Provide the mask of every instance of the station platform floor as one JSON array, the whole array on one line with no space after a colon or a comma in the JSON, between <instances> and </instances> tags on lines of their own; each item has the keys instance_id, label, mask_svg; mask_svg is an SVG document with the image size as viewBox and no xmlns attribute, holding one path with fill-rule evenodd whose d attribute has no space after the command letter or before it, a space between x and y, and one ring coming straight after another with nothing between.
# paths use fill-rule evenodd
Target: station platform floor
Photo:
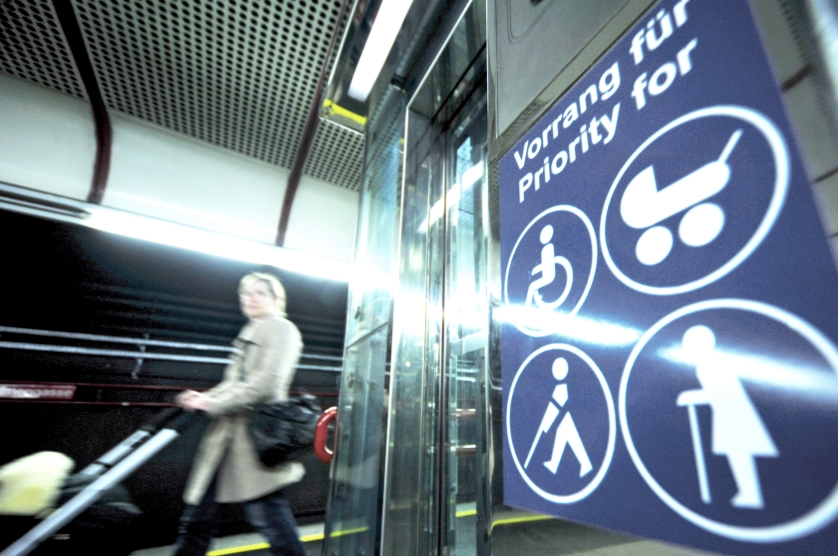
<instances>
[{"instance_id":1,"label":"station platform floor","mask_svg":"<svg viewBox=\"0 0 838 556\"><path fill-rule=\"evenodd\" d=\"M231 556L235 555L252 556L268 556L267 544L264 537L256 533L252 533L219 538L214 540L210 550L206 555L211 556ZM322 556L322 543L324 527L323 523L312 524L299 526L298 530L307 552L307 556ZM132 556L171 556L174 546L164 546L133 551Z\"/></svg>"},{"instance_id":2,"label":"station platform floor","mask_svg":"<svg viewBox=\"0 0 838 556\"><path fill-rule=\"evenodd\" d=\"M523 527L518 527L516 533L498 538L496 548L499 554L526 554L530 556L713 556L709 553L641 539L560 520L550 520L539 524L535 522ZM261 535L254 533L216 539L207 556L231 556L235 555L258 556L268 556L267 544ZM308 556L322 556L324 523L299 526L300 536L304 543ZM166 546L135 551L131 556L171 556L173 546ZM562 548L556 548L554 535L559 531L546 531L555 527L561 528ZM456 548L464 553L473 553L473 547L462 546L461 541Z\"/></svg>"}]
</instances>

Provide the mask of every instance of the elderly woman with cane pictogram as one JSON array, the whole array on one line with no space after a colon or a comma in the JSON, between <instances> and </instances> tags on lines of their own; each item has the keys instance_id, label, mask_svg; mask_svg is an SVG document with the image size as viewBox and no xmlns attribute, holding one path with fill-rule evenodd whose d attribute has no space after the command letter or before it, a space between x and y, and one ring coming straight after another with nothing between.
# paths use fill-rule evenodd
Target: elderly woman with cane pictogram
<instances>
[{"instance_id":1,"label":"elderly woman with cane pictogram","mask_svg":"<svg viewBox=\"0 0 838 556\"><path fill-rule=\"evenodd\" d=\"M759 509L764 506L755 458L759 456L766 457L777 457L779 453L772 439L737 375L738 369L716 349L716 340L713 331L705 326L699 325L688 328L683 337L682 344L687 356L696 365L696 375L703 388L681 392L677 399L677 404L688 408L702 500L709 504L711 499L695 405L708 404L712 410L712 449L714 454L726 456L738 491L731 501L733 507Z\"/></svg>"}]
</instances>

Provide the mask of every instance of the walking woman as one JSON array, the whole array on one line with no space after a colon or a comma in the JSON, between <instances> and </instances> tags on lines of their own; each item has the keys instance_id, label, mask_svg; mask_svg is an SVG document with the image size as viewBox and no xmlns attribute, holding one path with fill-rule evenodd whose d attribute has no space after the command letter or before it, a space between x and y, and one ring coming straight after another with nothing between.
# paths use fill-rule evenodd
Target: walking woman
<instances>
[{"instance_id":1,"label":"walking woman","mask_svg":"<svg viewBox=\"0 0 838 556\"><path fill-rule=\"evenodd\" d=\"M285 292L279 281L269 274L253 273L242 278L239 287L240 305L248 321L233 343L235 350L226 369L223 382L203 393L187 390L177 396L177 404L188 410L205 412L213 419L198 450L184 495L187 508L181 520L175 556L204 556L215 532L215 517L220 504L243 502L247 519L256 530L267 537L272 555L305 556L305 550L297 535L295 522L282 488L301 480L305 472L301 462L290 462L271 469L262 466L248 431L252 408L261 403L285 400L302 348L301 336L296 326L285 318Z\"/></svg>"}]
</instances>

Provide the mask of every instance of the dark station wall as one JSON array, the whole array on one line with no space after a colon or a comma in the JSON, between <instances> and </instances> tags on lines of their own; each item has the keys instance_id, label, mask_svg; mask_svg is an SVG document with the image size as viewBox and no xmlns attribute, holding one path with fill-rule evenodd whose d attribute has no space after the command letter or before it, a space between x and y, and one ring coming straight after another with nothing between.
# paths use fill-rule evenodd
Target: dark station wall
<instances>
[{"instance_id":1,"label":"dark station wall","mask_svg":"<svg viewBox=\"0 0 838 556\"><path fill-rule=\"evenodd\" d=\"M0 211L0 253L3 263L0 275L0 326L184 342L229 345L245 321L238 308L237 283L244 274L254 270L273 272L283 282L288 294L287 315L301 330L307 354L342 356L348 285L117 236L80 226ZM50 403L0 399L0 464L43 450L63 452L75 460L77 471L100 456L165 408L181 388L207 388L220 381L223 364L144 360L139 367L136 359L4 349L0 349L0 383L19 382L78 383L73 402ZM135 504L144 511L143 523L136 532L140 547L172 543L183 506L181 496L191 460L206 423L199 418L188 431L123 482ZM294 513L300 522L323 520L328 488L328 467L310 455L304 461L308 472L303 482L287 489ZM298 371L292 389L318 393L322 406L336 405L339 377L338 371ZM137 350L136 346L77 341L1 333L0 341L69 345L116 350ZM240 510L230 509L219 534L248 531ZM338 362L303 360L306 364L339 366ZM223 357L223 353L188 354ZM110 388L103 385L120 385L139 388Z\"/></svg>"}]
</instances>

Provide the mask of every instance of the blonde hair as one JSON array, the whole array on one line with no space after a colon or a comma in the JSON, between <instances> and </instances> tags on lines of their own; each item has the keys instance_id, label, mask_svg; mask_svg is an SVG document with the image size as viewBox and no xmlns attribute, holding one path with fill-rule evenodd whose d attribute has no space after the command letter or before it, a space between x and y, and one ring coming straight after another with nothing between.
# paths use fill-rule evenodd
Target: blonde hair
<instances>
[{"instance_id":1,"label":"blonde hair","mask_svg":"<svg viewBox=\"0 0 838 556\"><path fill-rule=\"evenodd\" d=\"M238 289L239 294L242 294L247 287L253 283L259 281L265 282L268 286L275 300L275 308L283 315L285 314L286 300L286 296L284 288L279 280L274 276L270 274L259 272L252 272L243 277L240 281Z\"/></svg>"}]
</instances>

